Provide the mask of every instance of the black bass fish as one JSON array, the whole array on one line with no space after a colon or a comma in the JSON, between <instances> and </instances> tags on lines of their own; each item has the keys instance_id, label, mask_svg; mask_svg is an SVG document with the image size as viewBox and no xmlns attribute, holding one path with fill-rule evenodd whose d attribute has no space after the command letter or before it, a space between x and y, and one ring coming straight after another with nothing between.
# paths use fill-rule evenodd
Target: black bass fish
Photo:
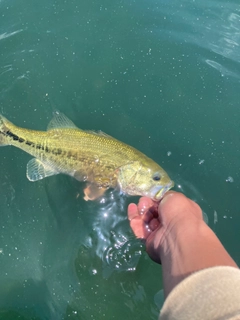
<instances>
[{"instance_id":1,"label":"black bass fish","mask_svg":"<svg viewBox=\"0 0 240 320\"><path fill-rule=\"evenodd\" d=\"M12 145L19 148L35 157L27 163L27 178L31 181L36 181L54 175L62 173L69 175L80 181L87 181L87 186L84 190L85 200L94 200L100 196L109 188L118 188L124 193L131 195L147 196L156 201L160 200L163 196L174 184L166 173L158 164L136 149L102 132L84 131L78 128L62 113L56 112L48 126L47 131L38 131L21 128L16 126L0 115L0 145Z\"/></svg>"}]
</instances>

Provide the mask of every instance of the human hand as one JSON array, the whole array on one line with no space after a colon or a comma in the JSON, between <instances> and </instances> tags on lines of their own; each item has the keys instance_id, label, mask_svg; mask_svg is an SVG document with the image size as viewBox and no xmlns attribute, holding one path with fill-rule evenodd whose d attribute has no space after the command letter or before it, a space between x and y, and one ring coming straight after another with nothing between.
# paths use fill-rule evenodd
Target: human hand
<instances>
[{"instance_id":1,"label":"human hand","mask_svg":"<svg viewBox=\"0 0 240 320\"><path fill-rule=\"evenodd\" d=\"M161 249L165 250L169 250L169 240L164 248L164 244L166 239L170 233L175 235L172 236L175 238L179 232L184 232L185 228L189 228L189 225L199 223L202 219L202 212L199 206L193 201L189 199L181 193L171 191L166 194L159 204L146 197L141 197L138 205L131 203L128 208L128 217L130 221L130 225L137 238L141 238L146 240L146 249L151 259L158 263L161 263L161 256L160 258ZM173 247L174 243L172 243Z\"/></svg>"},{"instance_id":2,"label":"human hand","mask_svg":"<svg viewBox=\"0 0 240 320\"><path fill-rule=\"evenodd\" d=\"M173 288L188 276L194 272L207 268L218 266L228 266L237 267L237 265L225 249L213 231L207 225L203 220L201 209L197 204L180 193L171 191L166 193L160 203L153 202L151 199L145 197L141 198L138 204L130 204L128 208L128 216L131 227L136 236L146 240L146 249L149 256L157 263L162 263L162 270L165 297L169 294Z\"/></svg>"}]
</instances>

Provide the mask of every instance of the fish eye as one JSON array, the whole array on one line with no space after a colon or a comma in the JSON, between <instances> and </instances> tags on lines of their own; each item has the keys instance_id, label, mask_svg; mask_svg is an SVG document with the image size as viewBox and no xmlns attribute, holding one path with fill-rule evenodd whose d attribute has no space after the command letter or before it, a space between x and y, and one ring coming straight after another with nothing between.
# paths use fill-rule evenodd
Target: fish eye
<instances>
[{"instance_id":1,"label":"fish eye","mask_svg":"<svg viewBox=\"0 0 240 320\"><path fill-rule=\"evenodd\" d=\"M159 173L155 173L153 176L153 180L155 181L159 181L161 179L161 175Z\"/></svg>"}]
</instances>

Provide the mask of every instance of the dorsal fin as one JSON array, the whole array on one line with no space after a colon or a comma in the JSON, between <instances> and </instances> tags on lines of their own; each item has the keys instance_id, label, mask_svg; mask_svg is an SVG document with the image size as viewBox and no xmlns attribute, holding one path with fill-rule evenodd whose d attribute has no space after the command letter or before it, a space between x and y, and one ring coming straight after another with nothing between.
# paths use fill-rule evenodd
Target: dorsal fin
<instances>
[{"instance_id":1,"label":"dorsal fin","mask_svg":"<svg viewBox=\"0 0 240 320\"><path fill-rule=\"evenodd\" d=\"M88 130L84 131L86 132L97 135L97 136L101 136L112 139L116 140L116 139L100 130L98 131Z\"/></svg>"},{"instance_id":2,"label":"dorsal fin","mask_svg":"<svg viewBox=\"0 0 240 320\"><path fill-rule=\"evenodd\" d=\"M52 119L48 125L47 130L50 130L62 128L69 128L76 129L80 130L77 126L62 113L57 111L55 111Z\"/></svg>"}]
</instances>

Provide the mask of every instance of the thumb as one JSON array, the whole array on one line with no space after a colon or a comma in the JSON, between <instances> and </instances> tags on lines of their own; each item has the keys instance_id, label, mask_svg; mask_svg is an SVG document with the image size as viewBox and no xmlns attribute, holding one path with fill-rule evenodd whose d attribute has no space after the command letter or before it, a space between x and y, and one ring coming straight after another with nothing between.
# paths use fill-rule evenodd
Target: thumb
<instances>
[{"instance_id":1,"label":"thumb","mask_svg":"<svg viewBox=\"0 0 240 320\"><path fill-rule=\"evenodd\" d=\"M166 193L166 194L160 203L158 209L159 216L161 223L163 227L169 224L169 222L173 220L174 218L178 217L178 219L186 218L190 219L189 218L193 217L202 220L202 211L200 207L193 201L188 198L183 194L178 192L171 191Z\"/></svg>"}]
</instances>

